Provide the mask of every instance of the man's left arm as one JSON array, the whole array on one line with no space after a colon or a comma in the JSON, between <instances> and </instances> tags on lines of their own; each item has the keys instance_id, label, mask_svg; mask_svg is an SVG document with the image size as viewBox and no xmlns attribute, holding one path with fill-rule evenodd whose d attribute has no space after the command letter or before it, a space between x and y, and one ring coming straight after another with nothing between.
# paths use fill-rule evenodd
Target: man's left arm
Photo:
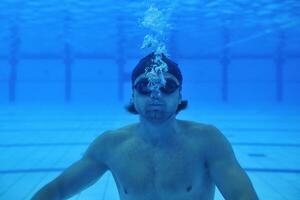
<instances>
[{"instance_id":1,"label":"man's left arm","mask_svg":"<svg viewBox=\"0 0 300 200\"><path fill-rule=\"evenodd\" d=\"M210 126L208 133L209 137L207 149L206 154L206 160L211 176L213 180L225 199L232 200L259 200L253 186L249 178L246 173L241 167L237 161L230 143L220 131L216 127Z\"/></svg>"}]
</instances>

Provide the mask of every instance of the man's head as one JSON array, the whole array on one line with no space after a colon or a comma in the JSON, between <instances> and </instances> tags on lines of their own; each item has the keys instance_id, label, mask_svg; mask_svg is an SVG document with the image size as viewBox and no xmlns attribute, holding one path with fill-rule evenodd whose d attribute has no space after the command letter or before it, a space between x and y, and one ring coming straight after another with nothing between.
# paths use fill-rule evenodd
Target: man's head
<instances>
[{"instance_id":1,"label":"man's head","mask_svg":"<svg viewBox=\"0 0 300 200\"><path fill-rule=\"evenodd\" d=\"M145 74L145 70L151 68L155 63L155 55L156 54L152 53L146 56L147 57L142 58L133 70L131 76L131 81L133 85L135 81L140 75L141 75ZM177 64L168 58L163 54L161 56L161 60L167 64L168 69L168 73L173 75L178 81L181 87L182 83L182 75L180 70Z\"/></svg>"},{"instance_id":2,"label":"man's head","mask_svg":"<svg viewBox=\"0 0 300 200\"><path fill-rule=\"evenodd\" d=\"M159 91L155 91L149 90L148 84L149 82L146 75L146 70L152 67L154 63L155 55L153 52L139 61L137 65L133 70L131 76L132 90L133 90L131 103L126 107L127 111L134 114L147 115L152 113L154 115L158 115L162 114L166 115L171 114L176 114L187 107L187 101L182 101L181 96L181 91L183 78L180 70L177 64L168 58L164 55L161 55L162 61L166 63L168 67L168 71L163 73L166 82L165 86L161 87Z\"/></svg>"}]
</instances>

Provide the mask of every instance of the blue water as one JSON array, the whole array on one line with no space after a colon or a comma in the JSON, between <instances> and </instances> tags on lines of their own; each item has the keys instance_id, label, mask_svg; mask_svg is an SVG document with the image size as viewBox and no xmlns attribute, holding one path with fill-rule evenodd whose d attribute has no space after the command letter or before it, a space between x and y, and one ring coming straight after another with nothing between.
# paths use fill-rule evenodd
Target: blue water
<instances>
[{"instance_id":1,"label":"blue water","mask_svg":"<svg viewBox=\"0 0 300 200\"><path fill-rule=\"evenodd\" d=\"M59 0L43 1L21 0L17 1L1 0L0 5L0 176L0 199L29 199L33 193L81 156L89 143L105 130L112 129L137 121L137 117L126 113L123 108L129 101L131 94L130 73L140 58L148 54L149 50L140 49L144 36L150 32L141 25L145 11L153 4L163 11L171 28L165 31L166 45L170 58L179 64L184 77L182 95L189 103L188 109L180 114L178 118L216 124L232 144L239 161L250 177L261 199L299 199L300 121L300 5L297 0L275 1L221 0L210 2L193 0L185 1L125 1L94 0L88 1L69 1ZM96 185L74 197L74 199L118 199L111 174L107 173ZM217 192L216 199L222 199L221 194Z\"/></svg>"}]
</instances>

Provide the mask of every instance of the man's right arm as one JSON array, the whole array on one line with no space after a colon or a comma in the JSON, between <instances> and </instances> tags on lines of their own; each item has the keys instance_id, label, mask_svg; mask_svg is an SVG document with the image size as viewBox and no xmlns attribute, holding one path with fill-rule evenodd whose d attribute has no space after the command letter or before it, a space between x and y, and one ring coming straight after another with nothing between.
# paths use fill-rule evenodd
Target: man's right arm
<instances>
[{"instance_id":1,"label":"man's right arm","mask_svg":"<svg viewBox=\"0 0 300 200\"><path fill-rule=\"evenodd\" d=\"M51 182L46 185L41 189L33 196L32 200L45 200L64 199L70 197L83 190L94 183L107 171L107 167L103 162L106 153L105 148L106 150L108 144L105 140L108 136L104 133L97 138L89 147L84 156L78 161L73 164L68 168L59 176Z\"/></svg>"}]
</instances>

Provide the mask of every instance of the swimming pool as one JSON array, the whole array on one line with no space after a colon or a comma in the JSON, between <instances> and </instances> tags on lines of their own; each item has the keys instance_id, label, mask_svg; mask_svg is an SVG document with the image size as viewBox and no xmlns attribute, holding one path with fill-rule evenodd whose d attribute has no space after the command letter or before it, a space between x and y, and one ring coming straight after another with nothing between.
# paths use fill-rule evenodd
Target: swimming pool
<instances>
[{"instance_id":1,"label":"swimming pool","mask_svg":"<svg viewBox=\"0 0 300 200\"><path fill-rule=\"evenodd\" d=\"M54 0L49 2L21 1L5 1L0 2L0 152L0 199L29 199L40 187L54 178L64 169L81 156L91 141L105 130L114 129L138 120L137 117L125 112L124 105L128 103L131 95L130 72L140 58L147 54L147 50L140 49L144 37L149 31L140 26L141 19L150 5L155 5L164 11L169 20L170 28L166 33L166 47L171 58L178 62L184 76L182 96L189 101L188 109L179 114L178 118L214 124L221 130L231 143L239 161L251 179L258 194L261 199L299 199L300 195L299 181L300 109L300 34L299 23L300 17L297 1L216 1L208 3L195 1L121 1L117 3L110 1L91 1L87 2ZM71 199L119 199L115 184L110 173L106 173L96 184ZM217 191L215 199L222 199L221 194Z\"/></svg>"}]
</instances>

